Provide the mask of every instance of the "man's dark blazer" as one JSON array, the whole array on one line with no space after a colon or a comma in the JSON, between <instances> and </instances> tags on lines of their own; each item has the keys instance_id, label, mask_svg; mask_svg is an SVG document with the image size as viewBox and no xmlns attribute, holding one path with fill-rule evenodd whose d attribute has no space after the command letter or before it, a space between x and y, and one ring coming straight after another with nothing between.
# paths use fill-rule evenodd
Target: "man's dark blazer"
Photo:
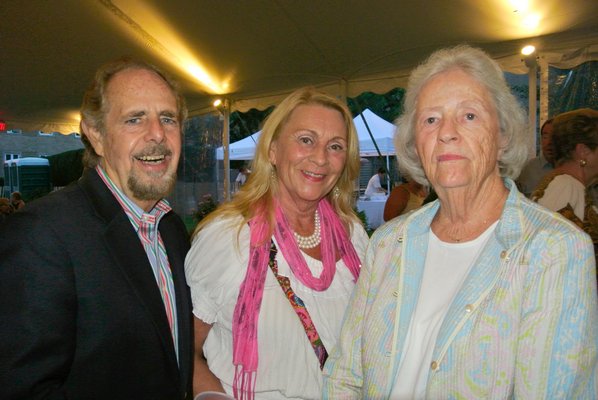
<instances>
[{"instance_id":1,"label":"man's dark blazer","mask_svg":"<svg viewBox=\"0 0 598 400\"><path fill-rule=\"evenodd\" d=\"M190 294L184 277L184 258L189 248L188 234L180 218L171 211L161 219L159 229L167 251L175 286L179 336L179 363L177 360L163 302L147 256L137 235L124 211L94 170L87 169L80 180L64 189L27 204L23 210L10 216L0 226L0 399L7 399L161 399L173 400L191 397L192 354L193 338Z\"/></svg>"}]
</instances>

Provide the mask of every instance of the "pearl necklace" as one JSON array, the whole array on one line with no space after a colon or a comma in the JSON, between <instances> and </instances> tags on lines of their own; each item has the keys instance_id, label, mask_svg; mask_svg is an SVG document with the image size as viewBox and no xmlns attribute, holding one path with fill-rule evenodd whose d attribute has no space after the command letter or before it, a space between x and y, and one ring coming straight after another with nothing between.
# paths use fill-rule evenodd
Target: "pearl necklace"
<instances>
[{"instance_id":1,"label":"pearl necklace","mask_svg":"<svg viewBox=\"0 0 598 400\"><path fill-rule=\"evenodd\" d=\"M292 231L298 246L301 249L311 249L316 247L320 244L321 240L321 234L320 217L317 209L314 216L314 231L312 235L308 236L302 236L294 231Z\"/></svg>"}]
</instances>

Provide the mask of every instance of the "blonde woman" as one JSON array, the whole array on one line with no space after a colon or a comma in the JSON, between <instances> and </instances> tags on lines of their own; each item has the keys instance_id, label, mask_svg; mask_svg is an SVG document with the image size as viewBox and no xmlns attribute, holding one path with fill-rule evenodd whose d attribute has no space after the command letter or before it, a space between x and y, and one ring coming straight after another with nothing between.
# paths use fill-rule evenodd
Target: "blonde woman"
<instances>
[{"instance_id":1,"label":"blonde woman","mask_svg":"<svg viewBox=\"0 0 598 400\"><path fill-rule=\"evenodd\" d=\"M360 270L360 261L365 251L367 235L352 210L353 181L358 177L359 161L358 140L350 113L344 104L332 97L308 88L292 93L274 110L265 123L257 148L251 175L230 203L225 203L198 226L186 263L186 275L191 288L195 321L195 359L194 392L216 391L231 394L240 399L319 399L321 394L321 369L339 334L342 316Z\"/></svg>"}]
</instances>

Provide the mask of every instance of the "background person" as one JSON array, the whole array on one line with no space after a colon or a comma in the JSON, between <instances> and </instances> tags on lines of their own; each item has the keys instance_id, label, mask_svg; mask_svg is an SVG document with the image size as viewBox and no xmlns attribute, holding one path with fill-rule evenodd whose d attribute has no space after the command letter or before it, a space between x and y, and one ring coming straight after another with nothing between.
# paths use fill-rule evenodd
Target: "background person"
<instances>
[{"instance_id":1,"label":"background person","mask_svg":"<svg viewBox=\"0 0 598 400\"><path fill-rule=\"evenodd\" d=\"M241 167L237 176L235 180L235 191L237 191L246 183L248 176L248 172L247 168L243 167Z\"/></svg>"},{"instance_id":2,"label":"background person","mask_svg":"<svg viewBox=\"0 0 598 400\"><path fill-rule=\"evenodd\" d=\"M551 118L544 122L541 128L541 152L539 156L528 161L522 170L517 180L517 182L519 189L526 197L530 197L533 191L544 176L549 172L553 170L555 161L551 141L553 129L553 119Z\"/></svg>"},{"instance_id":3,"label":"background person","mask_svg":"<svg viewBox=\"0 0 598 400\"><path fill-rule=\"evenodd\" d=\"M359 168L358 140L351 115L346 106L334 98L308 88L296 91L279 104L265 122L252 166L252 176L231 201L222 205L198 225L186 263L187 279L191 287L195 320L195 357L194 392L224 391L238 398L275 399L319 399L321 395L321 367L337 339L343 314L360 268L360 258L364 254L368 237L352 209L353 187Z\"/></svg>"},{"instance_id":4,"label":"background person","mask_svg":"<svg viewBox=\"0 0 598 400\"><path fill-rule=\"evenodd\" d=\"M22 198L21 193L17 191L11 193L10 200L11 205L15 211L17 211L21 209L25 206L25 202Z\"/></svg>"},{"instance_id":5,"label":"background person","mask_svg":"<svg viewBox=\"0 0 598 400\"><path fill-rule=\"evenodd\" d=\"M373 196L377 194L385 194L388 192L382 187L382 183L385 177L386 172L384 168L379 168L377 173L370 178L367 185L365 192L365 196L369 197Z\"/></svg>"},{"instance_id":6,"label":"background person","mask_svg":"<svg viewBox=\"0 0 598 400\"><path fill-rule=\"evenodd\" d=\"M551 210L558 212L573 222L592 237L595 249L598 249L598 213L593 201L593 196L589 189L590 185L595 182L598 177L598 111L590 109L579 109L559 115L554 119L553 146L553 152L556 162L556 167L543 178L532 195L532 199Z\"/></svg>"},{"instance_id":7,"label":"background person","mask_svg":"<svg viewBox=\"0 0 598 400\"><path fill-rule=\"evenodd\" d=\"M7 217L14 212L14 210L11 204L9 199L0 197L0 222L3 222L6 218Z\"/></svg>"},{"instance_id":8,"label":"background person","mask_svg":"<svg viewBox=\"0 0 598 400\"><path fill-rule=\"evenodd\" d=\"M407 182L397 186L390 193L386 201L383 215L384 221L388 221L396 216L401 215L418 208L423 204L428 194L426 187L410 178L406 178Z\"/></svg>"},{"instance_id":9,"label":"background person","mask_svg":"<svg viewBox=\"0 0 598 400\"><path fill-rule=\"evenodd\" d=\"M184 275L184 258L189 246L185 225L163 198L174 187L181 146L181 129L186 113L184 101L173 82L152 65L125 59L110 63L100 68L85 95L81 111L81 129L87 167L79 180L64 189L27 204L26 208L11 216L10 224L0 225L0 291L3 295L0 309L0 399L60 398L85 399L183 399L191 395L192 329L190 296Z\"/></svg>"},{"instance_id":10,"label":"background person","mask_svg":"<svg viewBox=\"0 0 598 400\"><path fill-rule=\"evenodd\" d=\"M396 218L374 232L343 326L339 343L325 366L324 399L390 399L557 399L595 399L598 395L598 304L594 274L594 259L590 238L559 215L542 208L519 193L513 181L525 161L525 115L512 94L497 63L482 51L465 45L437 51L411 74L406 94L403 116L399 119L395 145L402 168L419 183L432 185L439 199L407 215Z\"/></svg>"}]
</instances>

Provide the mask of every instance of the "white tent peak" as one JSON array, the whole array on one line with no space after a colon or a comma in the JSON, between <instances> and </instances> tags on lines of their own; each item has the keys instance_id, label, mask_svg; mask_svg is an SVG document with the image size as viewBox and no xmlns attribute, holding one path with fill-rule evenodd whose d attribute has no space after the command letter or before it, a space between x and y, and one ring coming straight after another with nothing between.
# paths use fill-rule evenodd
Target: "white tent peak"
<instances>
[{"instance_id":1,"label":"white tent peak","mask_svg":"<svg viewBox=\"0 0 598 400\"><path fill-rule=\"evenodd\" d=\"M258 141L261 134L261 130L245 138L230 144L229 147L229 160L251 160L254 158L255 150ZM216 155L218 160L224 159L224 147L218 147L216 150Z\"/></svg>"},{"instance_id":2,"label":"white tent peak","mask_svg":"<svg viewBox=\"0 0 598 400\"><path fill-rule=\"evenodd\" d=\"M364 122L365 120L382 156L387 156L395 154L393 139L396 128L395 125L380 117L369 109L367 107L362 113L356 116L353 120L358 134L360 145L360 156L377 156L379 155Z\"/></svg>"},{"instance_id":3,"label":"white tent peak","mask_svg":"<svg viewBox=\"0 0 598 400\"><path fill-rule=\"evenodd\" d=\"M364 157L371 156L378 156L378 153L366 126L363 120L364 117L375 141L382 156L390 156L395 154L393 139L395 130L395 125L383 119L367 108L353 119L359 139L360 151L360 156ZM255 153L255 149L261 133L261 130L249 136L229 145L229 160L252 160ZM224 159L224 151L223 147L216 148L216 155L218 160Z\"/></svg>"}]
</instances>

